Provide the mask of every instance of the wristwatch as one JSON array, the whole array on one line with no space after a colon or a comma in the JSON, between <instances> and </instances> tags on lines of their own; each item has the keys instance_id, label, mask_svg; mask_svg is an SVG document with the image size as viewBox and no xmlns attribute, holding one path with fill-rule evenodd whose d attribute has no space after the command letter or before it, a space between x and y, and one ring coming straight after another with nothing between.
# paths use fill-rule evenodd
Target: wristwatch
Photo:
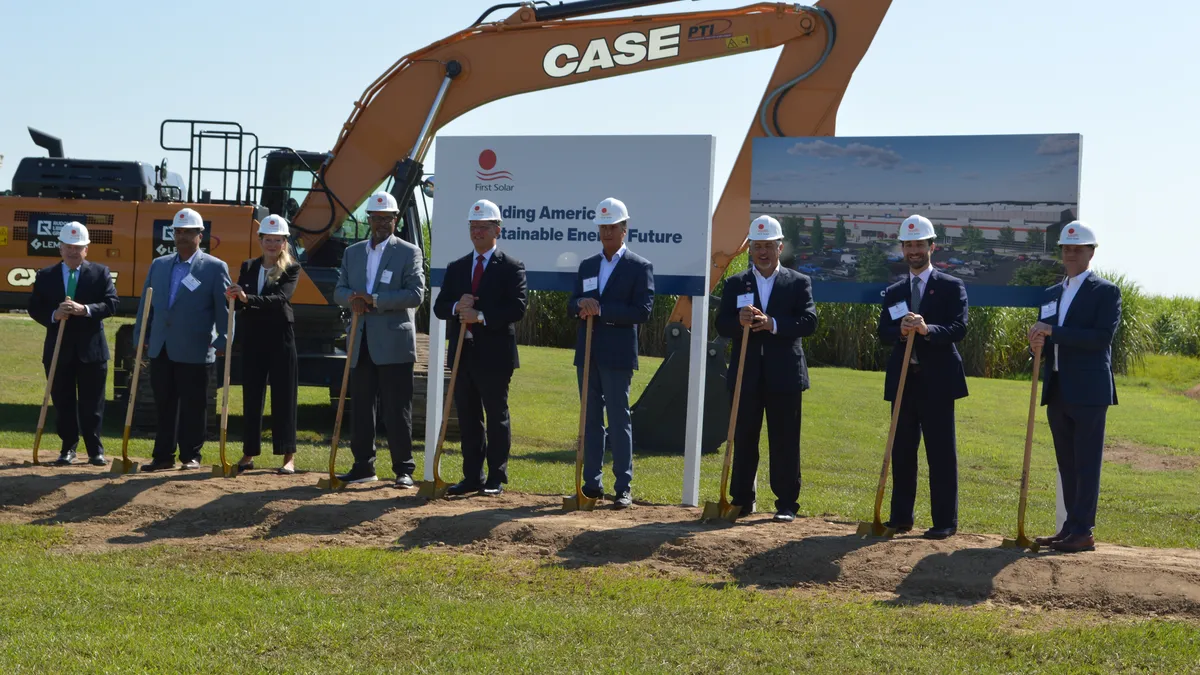
<instances>
[{"instance_id":1,"label":"wristwatch","mask_svg":"<svg viewBox=\"0 0 1200 675\"><path fill-rule=\"evenodd\" d=\"M374 294L371 294L372 301L372 305L377 308L378 302L378 294L376 293L372 293Z\"/></svg>"}]
</instances>

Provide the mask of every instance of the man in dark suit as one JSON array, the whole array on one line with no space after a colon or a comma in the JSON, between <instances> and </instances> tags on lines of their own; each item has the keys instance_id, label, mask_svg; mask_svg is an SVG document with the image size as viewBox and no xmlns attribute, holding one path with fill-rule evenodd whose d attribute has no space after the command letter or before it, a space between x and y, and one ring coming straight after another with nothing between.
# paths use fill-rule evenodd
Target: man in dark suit
<instances>
[{"instance_id":1,"label":"man in dark suit","mask_svg":"<svg viewBox=\"0 0 1200 675\"><path fill-rule=\"evenodd\" d=\"M917 449L923 435L930 476L931 511L933 526L922 535L928 539L943 539L956 534L958 485L955 418L955 401L968 395L964 368L955 344L965 337L968 318L968 301L964 282L934 269L931 264L935 235L933 224L925 217L914 214L901 223L899 238L910 274L885 290L877 331L882 343L893 345L885 377L885 400L895 403L906 340L915 340L893 444L893 486L888 527L900 532L910 531L914 523L914 504L917 485Z\"/></svg>"},{"instance_id":2,"label":"man in dark suit","mask_svg":"<svg viewBox=\"0 0 1200 675\"><path fill-rule=\"evenodd\" d=\"M609 197L597 206L594 222L598 226L603 252L581 261L568 307L568 315L580 318L574 359L581 395L587 318L594 317L585 434L584 495L590 498L602 497L602 463L607 440L613 456L615 507L624 508L631 506L632 456L632 429L628 398L633 371L638 368L638 325L647 321L653 307L654 283L652 263L625 247L629 214L625 203ZM603 424L605 410L609 416L607 430Z\"/></svg>"},{"instance_id":3,"label":"man in dark suit","mask_svg":"<svg viewBox=\"0 0 1200 675\"><path fill-rule=\"evenodd\" d=\"M448 494L459 495L480 491L487 495L499 495L508 479L507 463L511 446L511 433L508 394L513 372L519 365L514 326L524 315L527 306L525 269L522 262L498 249L502 218L499 208L490 200L480 200L472 206L468 219L469 232L474 251L450 263L433 309L438 319L449 320L449 343L456 346L460 330L466 330L454 394L462 440L463 480L449 487ZM485 480L484 460L488 463Z\"/></svg>"},{"instance_id":4,"label":"man in dark suit","mask_svg":"<svg viewBox=\"0 0 1200 675\"><path fill-rule=\"evenodd\" d=\"M1061 530L1053 536L1036 538L1036 542L1062 552L1077 552L1095 549L1093 532L1098 503L1107 408L1118 403L1112 369L1111 344L1121 320L1122 300L1119 287L1091 273L1089 268L1097 242L1094 231L1085 223L1074 221L1063 228L1058 242L1068 278L1047 290L1039 313L1040 319L1030 330L1030 347L1043 346L1043 381L1042 404L1047 406L1047 416L1054 442L1067 518Z\"/></svg>"},{"instance_id":5,"label":"man in dark suit","mask_svg":"<svg viewBox=\"0 0 1200 675\"><path fill-rule=\"evenodd\" d=\"M57 432L62 441L61 455L55 464L64 466L74 463L81 434L91 465L106 466L101 437L108 360L110 356L102 321L116 312L118 298L109 269L104 265L87 261L89 235L85 226L77 222L70 222L59 231L61 262L37 272L27 311L33 319L47 328L43 350L43 363L48 375L60 322L66 321L51 394L57 417Z\"/></svg>"},{"instance_id":6,"label":"man in dark suit","mask_svg":"<svg viewBox=\"0 0 1200 675\"><path fill-rule=\"evenodd\" d=\"M801 339L813 335L818 325L810 278L778 264L784 238L780 223L769 215L756 218L750 225L749 269L726 279L716 322L718 334L733 339L733 354L727 375L727 385L732 393L735 386L744 325L751 326L734 440L734 453L730 490L733 504L741 506L744 515L754 512L756 478L759 460L758 448L764 411L767 417L770 482L776 501L775 522L792 522L799 509L798 499L801 487L800 448L802 392L809 388L809 378Z\"/></svg>"}]
</instances>

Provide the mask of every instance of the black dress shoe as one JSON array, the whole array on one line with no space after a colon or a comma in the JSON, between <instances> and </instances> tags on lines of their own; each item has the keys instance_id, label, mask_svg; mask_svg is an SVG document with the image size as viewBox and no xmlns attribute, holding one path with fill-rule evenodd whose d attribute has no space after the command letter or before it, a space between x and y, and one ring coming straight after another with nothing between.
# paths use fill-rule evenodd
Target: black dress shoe
<instances>
[{"instance_id":1,"label":"black dress shoe","mask_svg":"<svg viewBox=\"0 0 1200 675\"><path fill-rule=\"evenodd\" d=\"M415 484L411 476L407 474L402 474L397 476L394 485L395 489L409 489L414 488Z\"/></svg>"},{"instance_id":2,"label":"black dress shoe","mask_svg":"<svg viewBox=\"0 0 1200 675\"><path fill-rule=\"evenodd\" d=\"M581 490L584 496L593 499L601 499L603 496L603 488L591 488L584 486Z\"/></svg>"},{"instance_id":3,"label":"black dress shoe","mask_svg":"<svg viewBox=\"0 0 1200 675\"><path fill-rule=\"evenodd\" d=\"M794 521L795 515L792 511L785 509L781 509L774 515L773 520L776 522L780 522L789 523Z\"/></svg>"},{"instance_id":4,"label":"black dress shoe","mask_svg":"<svg viewBox=\"0 0 1200 675\"><path fill-rule=\"evenodd\" d=\"M498 496L502 494L504 490L502 482L497 481L487 481L481 491L485 496Z\"/></svg>"},{"instance_id":5,"label":"black dress shoe","mask_svg":"<svg viewBox=\"0 0 1200 675\"><path fill-rule=\"evenodd\" d=\"M184 462L180 465L179 470L183 471L188 470L195 470L200 468L201 466L199 458L194 458Z\"/></svg>"},{"instance_id":6,"label":"black dress shoe","mask_svg":"<svg viewBox=\"0 0 1200 675\"><path fill-rule=\"evenodd\" d=\"M66 450L61 452L59 457L53 464L57 466L68 466L74 464L76 461L77 456L75 450Z\"/></svg>"},{"instance_id":7,"label":"black dress shoe","mask_svg":"<svg viewBox=\"0 0 1200 675\"><path fill-rule=\"evenodd\" d=\"M447 489L447 495L452 496L461 496L477 492L481 489L478 483L466 481L465 480L451 485Z\"/></svg>"},{"instance_id":8,"label":"black dress shoe","mask_svg":"<svg viewBox=\"0 0 1200 675\"><path fill-rule=\"evenodd\" d=\"M913 523L901 524L897 524L890 520L883 523L883 526L899 534L910 532L913 527Z\"/></svg>"},{"instance_id":9,"label":"black dress shoe","mask_svg":"<svg viewBox=\"0 0 1200 675\"><path fill-rule=\"evenodd\" d=\"M236 464L236 472L239 473L255 469L255 465L253 461L246 464Z\"/></svg>"},{"instance_id":10,"label":"black dress shoe","mask_svg":"<svg viewBox=\"0 0 1200 675\"><path fill-rule=\"evenodd\" d=\"M621 509L629 508L632 504L631 493L626 491L615 494L614 504L614 508Z\"/></svg>"},{"instance_id":11,"label":"black dress shoe","mask_svg":"<svg viewBox=\"0 0 1200 675\"><path fill-rule=\"evenodd\" d=\"M1069 535L1065 529L1051 536L1037 537L1033 541L1040 546L1048 546L1062 540L1066 539Z\"/></svg>"},{"instance_id":12,"label":"black dress shoe","mask_svg":"<svg viewBox=\"0 0 1200 675\"><path fill-rule=\"evenodd\" d=\"M366 469L352 468L350 472L338 475L337 478L343 482L350 484L356 484L360 483L373 482L379 480L373 469Z\"/></svg>"},{"instance_id":13,"label":"black dress shoe","mask_svg":"<svg viewBox=\"0 0 1200 675\"><path fill-rule=\"evenodd\" d=\"M155 459L151 463L141 466L139 470L142 472L153 472L163 470L173 469L175 467L175 463L173 459L165 459L161 460Z\"/></svg>"},{"instance_id":14,"label":"black dress shoe","mask_svg":"<svg viewBox=\"0 0 1200 675\"><path fill-rule=\"evenodd\" d=\"M1053 550L1068 553L1075 553L1085 551L1095 551L1095 545L1094 537L1090 535L1071 534L1063 539L1055 542L1050 545Z\"/></svg>"},{"instance_id":15,"label":"black dress shoe","mask_svg":"<svg viewBox=\"0 0 1200 675\"><path fill-rule=\"evenodd\" d=\"M922 534L923 538L934 540L942 540L954 535L957 531L956 527L940 528L933 527Z\"/></svg>"},{"instance_id":16,"label":"black dress shoe","mask_svg":"<svg viewBox=\"0 0 1200 675\"><path fill-rule=\"evenodd\" d=\"M105 466L109 463L107 459L102 453L95 456L89 457L88 464L95 466Z\"/></svg>"}]
</instances>

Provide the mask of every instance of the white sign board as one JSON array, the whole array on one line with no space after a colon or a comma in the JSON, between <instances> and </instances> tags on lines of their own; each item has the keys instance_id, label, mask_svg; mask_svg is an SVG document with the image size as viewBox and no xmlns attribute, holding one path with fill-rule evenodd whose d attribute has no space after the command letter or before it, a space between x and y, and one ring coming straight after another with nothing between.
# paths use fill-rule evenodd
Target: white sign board
<instances>
[{"instance_id":1,"label":"white sign board","mask_svg":"<svg viewBox=\"0 0 1200 675\"><path fill-rule=\"evenodd\" d=\"M626 245L654 264L656 294L697 296L706 294L710 251L712 189L715 142L713 136L667 136L439 137L436 148L437 184L433 214L430 287L440 287L447 264L471 251L466 218L475 200L488 199L499 205L504 220L500 247L525 263L529 289L571 291L579 262L601 251L594 219L597 203L610 196L625 202L630 214Z\"/></svg>"}]
</instances>

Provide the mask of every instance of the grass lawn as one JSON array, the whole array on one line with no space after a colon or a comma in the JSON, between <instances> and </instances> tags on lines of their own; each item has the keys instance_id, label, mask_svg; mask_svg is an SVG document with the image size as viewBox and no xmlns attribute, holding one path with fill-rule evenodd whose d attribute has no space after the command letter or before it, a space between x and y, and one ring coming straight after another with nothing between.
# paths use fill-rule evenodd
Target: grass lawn
<instances>
[{"instance_id":1,"label":"grass lawn","mask_svg":"<svg viewBox=\"0 0 1200 675\"><path fill-rule=\"evenodd\" d=\"M1200 626L1192 622L1155 619L1101 621L1089 615L992 607L905 606L863 597L792 591L764 593L682 579L661 578L647 570L571 570L524 561L415 551L328 548L292 554L195 552L165 547L104 554L60 554L46 550L65 536L59 528L0 525L0 592L6 600L0 616L0 670L7 673L132 672L559 672L577 670L591 672L1183 672L1200 663Z\"/></svg>"},{"instance_id":2,"label":"grass lawn","mask_svg":"<svg viewBox=\"0 0 1200 675\"><path fill-rule=\"evenodd\" d=\"M1177 470L1145 470L1129 464L1108 463L1103 471L1097 537L1106 542L1165 547L1200 547L1200 507L1197 502L1200 449L1200 403L1180 393L1200 382L1200 359L1152 356L1141 374L1118 379L1120 405L1109 410L1108 442L1134 446L1139 453L1180 456L1191 465ZM858 520L870 517L888 421L880 373L824 368L812 371L813 388L805 394L802 442L803 489L800 500L802 513ZM1025 381L970 379L971 396L957 405L960 484L960 529L1007 534L1014 531L1029 386ZM578 406L571 351L522 346L522 367L514 378L510 400L513 413L514 445L510 469L511 490L563 495L572 489ZM43 330L26 317L0 316L0 340L10 357L0 381L0 447L30 448L44 385L39 356ZM299 467L319 471L326 467L332 416L325 389L301 388ZM1051 532L1054 526L1054 456L1043 410L1039 410L1030 496L1029 529L1035 533ZM635 458L634 498L661 503L680 503L682 457L641 455ZM720 469L720 453L703 458L702 499L715 496ZM108 453L118 454L122 421L113 411L105 417ZM634 401L657 367L658 360L645 357L632 385ZM764 428L763 462L759 478L759 508L771 509L773 500L767 480ZM917 504L917 523L929 524L927 486L923 468ZM231 455L240 456L240 414L230 419ZM457 480L461 459L452 454L442 462L447 478ZM147 437L131 441L133 455L147 457L153 442ZM52 413L43 442L46 452L57 452ZM348 429L344 429L340 466L349 468ZM236 386L231 393L231 411L241 411L241 391ZM391 475L386 449L379 454L380 474ZM211 441L204 452L206 461L216 460L217 443ZM110 340L119 323L109 320ZM418 476L423 463L418 455Z\"/></svg>"}]
</instances>

